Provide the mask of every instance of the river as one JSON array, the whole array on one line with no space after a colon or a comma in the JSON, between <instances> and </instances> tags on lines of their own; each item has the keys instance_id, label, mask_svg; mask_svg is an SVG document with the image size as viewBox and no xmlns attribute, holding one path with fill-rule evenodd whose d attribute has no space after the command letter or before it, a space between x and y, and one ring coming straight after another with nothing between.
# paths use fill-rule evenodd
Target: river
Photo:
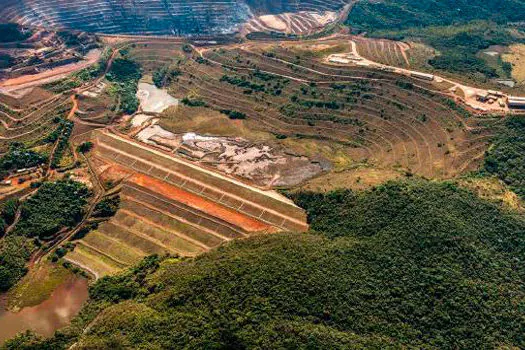
<instances>
[{"instance_id":1,"label":"river","mask_svg":"<svg viewBox=\"0 0 525 350\"><path fill-rule=\"evenodd\" d=\"M11 338L18 333L28 330L32 330L41 335L48 337L53 335L56 330L68 325L71 320L80 310L83 304L88 299L88 282L85 278L73 277L58 287L48 299L37 306L24 308L16 313L5 310L6 301L4 297L0 302L0 345L6 340Z\"/></svg>"}]
</instances>

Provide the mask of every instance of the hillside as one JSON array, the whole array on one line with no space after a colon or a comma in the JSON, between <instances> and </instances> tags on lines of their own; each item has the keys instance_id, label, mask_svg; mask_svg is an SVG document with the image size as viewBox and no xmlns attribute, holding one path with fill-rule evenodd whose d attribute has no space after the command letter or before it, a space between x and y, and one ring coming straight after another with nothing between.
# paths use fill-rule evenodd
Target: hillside
<instances>
[{"instance_id":1,"label":"hillside","mask_svg":"<svg viewBox=\"0 0 525 350\"><path fill-rule=\"evenodd\" d=\"M11 348L22 348L21 343L30 344L27 348L60 348L75 341L80 349L133 347L154 348L222 349L267 348L368 348L487 349L525 346L520 330L525 326L518 306L524 302L522 257L525 249L525 220L450 184L414 181L388 184L364 193L341 191L325 194L305 193L296 195L297 202L307 208L313 229L319 233L261 236L229 244L193 260L168 259L161 262L150 258L129 273L100 280L90 291L92 300L75 324L44 343L28 335L13 341ZM99 313L79 340L77 334Z\"/></svg>"},{"instance_id":2,"label":"hillside","mask_svg":"<svg viewBox=\"0 0 525 350\"><path fill-rule=\"evenodd\" d=\"M506 45L525 42L525 36L523 30L522 15L525 11L525 2L521 0L488 1L480 2L447 0L443 1L422 0L424 1L390 0L382 2L362 1L354 6L347 21L354 32L366 32L368 36L394 39L412 43L424 43L436 51L424 59L423 69L448 72L460 79L468 78L479 83L486 83L491 79L511 79L513 69L520 70L517 64L512 65L504 60L501 54L507 52Z\"/></svg>"},{"instance_id":3,"label":"hillside","mask_svg":"<svg viewBox=\"0 0 525 350\"><path fill-rule=\"evenodd\" d=\"M394 30L407 29L413 27L437 26L466 23L473 20L488 20L503 24L509 22L522 21L525 10L525 2L521 0L491 0L480 2L461 0L422 0L418 1L404 0L388 0L384 1L361 1L354 7L348 20L350 24L368 31L381 30Z\"/></svg>"},{"instance_id":4,"label":"hillside","mask_svg":"<svg viewBox=\"0 0 525 350\"><path fill-rule=\"evenodd\" d=\"M519 195L525 199L525 173L523 168L525 163L524 159L525 139L525 120L519 116L514 116L506 120L504 127L500 128L494 140L494 144L488 152L485 158L485 169L488 173L496 175L515 191Z\"/></svg>"}]
</instances>

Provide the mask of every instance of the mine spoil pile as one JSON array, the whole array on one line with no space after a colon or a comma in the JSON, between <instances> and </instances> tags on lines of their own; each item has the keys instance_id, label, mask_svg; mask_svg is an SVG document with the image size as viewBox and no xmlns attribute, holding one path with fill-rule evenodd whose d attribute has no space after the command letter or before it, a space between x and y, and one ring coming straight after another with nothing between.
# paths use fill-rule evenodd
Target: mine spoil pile
<instances>
[{"instance_id":1,"label":"mine spoil pile","mask_svg":"<svg viewBox=\"0 0 525 350\"><path fill-rule=\"evenodd\" d=\"M304 231L308 228L304 211L274 192L267 192L199 167L191 163L108 131L93 131L92 136L95 147L90 157L97 169L101 178L120 182L122 204L118 213L110 221L100 224L98 228L77 242L75 250L66 256L68 260L80 266L86 266L100 276L110 274L135 263L146 255L167 253L182 256L194 256L233 239L243 238L258 233L270 233L280 231Z\"/></svg>"},{"instance_id":2,"label":"mine spoil pile","mask_svg":"<svg viewBox=\"0 0 525 350\"><path fill-rule=\"evenodd\" d=\"M296 12L305 11L313 12L338 11L345 5L345 1L339 0L318 1L314 0L291 1L285 0L277 1L229 0L221 1L203 0L199 1L183 0L172 1L148 0L138 2L109 0L91 0L73 1L55 0L45 1L41 0L19 1L3 0L0 12L0 19L25 25L42 26L49 28L66 28L92 32L111 34L191 35L200 34L213 34L230 33L238 26L251 18L255 14L272 14L284 12ZM305 21L306 24L297 23L293 26L308 26L309 21Z\"/></svg>"}]
</instances>

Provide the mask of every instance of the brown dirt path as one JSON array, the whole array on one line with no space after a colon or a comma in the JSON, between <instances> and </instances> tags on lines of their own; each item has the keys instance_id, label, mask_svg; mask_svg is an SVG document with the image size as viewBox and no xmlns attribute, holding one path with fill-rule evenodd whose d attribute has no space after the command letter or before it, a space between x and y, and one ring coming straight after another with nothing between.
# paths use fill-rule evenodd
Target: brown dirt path
<instances>
[{"instance_id":1,"label":"brown dirt path","mask_svg":"<svg viewBox=\"0 0 525 350\"><path fill-rule=\"evenodd\" d=\"M98 61L101 55L101 50L94 50L94 52L90 53L86 56L86 60L66 65L40 73L32 75L27 75L6 80L0 83L0 88L10 91L14 91L48 83L58 80L74 72L81 70L90 66Z\"/></svg>"}]
</instances>

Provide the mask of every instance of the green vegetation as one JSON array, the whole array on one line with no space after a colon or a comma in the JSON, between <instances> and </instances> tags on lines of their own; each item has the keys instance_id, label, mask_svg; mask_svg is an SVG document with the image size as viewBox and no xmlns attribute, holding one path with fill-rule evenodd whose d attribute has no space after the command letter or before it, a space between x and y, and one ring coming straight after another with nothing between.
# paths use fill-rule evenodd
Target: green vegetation
<instances>
[{"instance_id":1,"label":"green vegetation","mask_svg":"<svg viewBox=\"0 0 525 350\"><path fill-rule=\"evenodd\" d=\"M56 131L58 138L58 142L55 149L52 157L51 168L58 168L63 156L65 151L69 144L69 139L71 135L74 125L73 121L66 120L62 120L59 125Z\"/></svg>"},{"instance_id":2,"label":"green vegetation","mask_svg":"<svg viewBox=\"0 0 525 350\"><path fill-rule=\"evenodd\" d=\"M42 164L46 162L47 157L39 153L29 150L21 143L12 143L9 148L8 152L0 158L0 170L4 173L1 175L5 176L6 173L22 169L34 167Z\"/></svg>"},{"instance_id":3,"label":"green vegetation","mask_svg":"<svg viewBox=\"0 0 525 350\"><path fill-rule=\"evenodd\" d=\"M206 105L206 103L200 99L197 98L185 97L180 101L185 105L191 107L205 107Z\"/></svg>"},{"instance_id":4,"label":"green vegetation","mask_svg":"<svg viewBox=\"0 0 525 350\"><path fill-rule=\"evenodd\" d=\"M9 68L15 64L15 59L11 56L7 54L0 53L0 69L5 69Z\"/></svg>"},{"instance_id":5,"label":"green vegetation","mask_svg":"<svg viewBox=\"0 0 525 350\"><path fill-rule=\"evenodd\" d=\"M87 142L84 142L77 147L77 149L79 152L84 154L90 152L91 150L94 146L93 142L89 141L85 141Z\"/></svg>"},{"instance_id":6,"label":"green vegetation","mask_svg":"<svg viewBox=\"0 0 525 350\"><path fill-rule=\"evenodd\" d=\"M31 32L28 30L24 32L22 31L21 27L14 23L0 23L0 43L6 43L11 42L22 41L26 39L31 36Z\"/></svg>"},{"instance_id":7,"label":"green vegetation","mask_svg":"<svg viewBox=\"0 0 525 350\"><path fill-rule=\"evenodd\" d=\"M122 112L128 114L133 114L138 108L139 102L136 96L138 88L138 82L142 76L140 65L129 58L124 57L115 59L106 77L109 81L114 83L113 93L118 96L120 104L119 109Z\"/></svg>"},{"instance_id":8,"label":"green vegetation","mask_svg":"<svg viewBox=\"0 0 525 350\"><path fill-rule=\"evenodd\" d=\"M116 58L113 63L110 70L107 75L108 80L116 82L120 82L139 81L142 75L141 70L139 64L132 60L128 58Z\"/></svg>"},{"instance_id":9,"label":"green vegetation","mask_svg":"<svg viewBox=\"0 0 525 350\"><path fill-rule=\"evenodd\" d=\"M64 43L67 47L76 47L81 45L82 43L81 38L80 40L79 35L70 31L59 31L58 30L57 35Z\"/></svg>"},{"instance_id":10,"label":"green vegetation","mask_svg":"<svg viewBox=\"0 0 525 350\"><path fill-rule=\"evenodd\" d=\"M59 231L64 228L74 226L82 219L90 192L85 185L71 180L65 180L61 181L44 183L35 194L24 202L21 207L21 215L20 220L15 227L14 234L27 237L37 237L44 240L52 238Z\"/></svg>"},{"instance_id":11,"label":"green vegetation","mask_svg":"<svg viewBox=\"0 0 525 350\"><path fill-rule=\"evenodd\" d=\"M46 89L56 93L62 93L80 87L83 83L90 82L104 74L107 67L108 62L111 56L112 52L110 49L106 49L102 54L102 55L97 63L80 71L76 73L72 74L66 78L57 81L42 85Z\"/></svg>"},{"instance_id":12,"label":"green vegetation","mask_svg":"<svg viewBox=\"0 0 525 350\"><path fill-rule=\"evenodd\" d=\"M102 54L99 60L96 64L86 68L75 74L72 76L83 82L87 82L92 80L102 75L105 71L107 67L108 62L111 56L112 52L110 49L106 49Z\"/></svg>"},{"instance_id":13,"label":"green vegetation","mask_svg":"<svg viewBox=\"0 0 525 350\"><path fill-rule=\"evenodd\" d=\"M452 184L414 181L387 184L366 192L338 191L326 194L302 193L293 196L307 210L312 229L318 233L265 235L234 242L193 260L182 260L149 258L136 269L114 277L101 279L90 290L92 308L96 305L105 309L80 339L70 339L82 348L196 348L219 349L271 348L309 349L388 348L467 349L520 348L525 346L522 330L525 325L520 309L525 302L523 256L525 252L525 219ZM65 338L61 332L46 345L58 343Z\"/></svg>"},{"instance_id":14,"label":"green vegetation","mask_svg":"<svg viewBox=\"0 0 525 350\"><path fill-rule=\"evenodd\" d=\"M223 75L220 80L222 82L226 82L232 85L249 89L253 91L260 92L264 92L265 90L265 86L261 84L252 83L252 82L246 80L245 77L241 78L234 77L226 75Z\"/></svg>"},{"instance_id":15,"label":"green vegetation","mask_svg":"<svg viewBox=\"0 0 525 350\"><path fill-rule=\"evenodd\" d=\"M504 62L500 59L495 67L489 64L488 60L481 57L479 53L493 45L507 45L520 40L503 27L497 26L492 23L480 22L475 22L468 25L452 27L448 28L432 27L417 31L411 30L396 34L405 37L418 37L426 43L440 51L440 54L434 58L429 60L429 64L437 69L458 73L472 73L480 75L485 78L493 78L497 77L508 78L510 73Z\"/></svg>"},{"instance_id":16,"label":"green vegetation","mask_svg":"<svg viewBox=\"0 0 525 350\"><path fill-rule=\"evenodd\" d=\"M241 112L230 110L221 110L220 112L228 116L230 119L235 120L242 120L247 118L246 114Z\"/></svg>"},{"instance_id":17,"label":"green vegetation","mask_svg":"<svg viewBox=\"0 0 525 350\"><path fill-rule=\"evenodd\" d=\"M480 51L488 48L493 45L508 45L512 43L523 41L523 35L507 27L507 22L521 21L516 14L525 11L525 2L517 0L509 0L499 1L493 0L482 2L454 1L450 0L437 2L429 0L418 1L398 0L388 0L384 2L358 2L349 17L349 23L356 31L367 31L371 36L389 38L395 40L405 40L422 41L438 50L439 54L427 62L435 69L461 74L468 74L470 78L483 81L492 78L509 78L512 67L504 62L498 56L495 60L488 56L480 55Z\"/></svg>"},{"instance_id":18,"label":"green vegetation","mask_svg":"<svg viewBox=\"0 0 525 350\"><path fill-rule=\"evenodd\" d=\"M496 175L508 185L523 199L525 199L525 119L521 116L514 116L507 119L504 126L495 137L494 144L489 150L486 155L484 168L488 173Z\"/></svg>"},{"instance_id":19,"label":"green vegetation","mask_svg":"<svg viewBox=\"0 0 525 350\"><path fill-rule=\"evenodd\" d=\"M90 290L90 297L95 301L102 301L115 303L121 301L131 299L137 297L144 297L149 294L145 288L147 274L154 272L159 268L161 259L157 256L150 256L141 261L138 265L117 276L107 276L103 278L95 285Z\"/></svg>"},{"instance_id":20,"label":"green vegetation","mask_svg":"<svg viewBox=\"0 0 525 350\"><path fill-rule=\"evenodd\" d=\"M18 309L38 305L49 298L53 292L58 286L66 281L72 275L69 271L60 265L45 262L32 268L17 285L9 291L8 298L8 304L10 309Z\"/></svg>"},{"instance_id":21,"label":"green vegetation","mask_svg":"<svg viewBox=\"0 0 525 350\"><path fill-rule=\"evenodd\" d=\"M84 184L68 180L53 182L47 182L41 185L36 193L20 205L20 219L15 225L13 231L0 238L0 292L7 291L21 279L27 272L26 264L35 248L41 245L41 239L45 240L50 239L62 229L73 226L81 220L90 192ZM19 206L18 200L14 199L5 203L1 213L4 229L6 224L12 224Z\"/></svg>"},{"instance_id":22,"label":"green vegetation","mask_svg":"<svg viewBox=\"0 0 525 350\"><path fill-rule=\"evenodd\" d=\"M438 1L430 0L421 0L417 1L407 0L386 0L381 2L371 1L358 2L353 8L348 20L349 24L364 31L387 30L400 30L414 27L441 26L456 24L463 24L475 20L489 20L498 23L504 23L523 20L523 13L525 13L525 3L520 0L489 0L481 2L462 0L442 0Z\"/></svg>"},{"instance_id":23,"label":"green vegetation","mask_svg":"<svg viewBox=\"0 0 525 350\"><path fill-rule=\"evenodd\" d=\"M161 88L172 83L175 79L183 73L180 70L176 69L171 69L167 67L163 67L158 69L154 71L152 79L156 87Z\"/></svg>"},{"instance_id":24,"label":"green vegetation","mask_svg":"<svg viewBox=\"0 0 525 350\"><path fill-rule=\"evenodd\" d=\"M3 224L2 227L5 227L5 225L10 225L14 223L17 211L18 211L20 204L19 200L17 198L13 198L8 200L2 205L0 213L0 220ZM2 236L4 231L2 229Z\"/></svg>"},{"instance_id":25,"label":"green vegetation","mask_svg":"<svg viewBox=\"0 0 525 350\"><path fill-rule=\"evenodd\" d=\"M0 292L5 292L19 280L27 271L25 265L32 249L32 243L22 237L8 236L0 239ZM4 236L8 225L13 225L19 206L19 201L16 197L3 203L0 213L0 237Z\"/></svg>"},{"instance_id":26,"label":"green vegetation","mask_svg":"<svg viewBox=\"0 0 525 350\"><path fill-rule=\"evenodd\" d=\"M120 198L118 195L111 197L107 197L102 200L98 203L96 205L93 212L93 217L109 217L114 216L119 208L120 204Z\"/></svg>"},{"instance_id":27,"label":"green vegetation","mask_svg":"<svg viewBox=\"0 0 525 350\"><path fill-rule=\"evenodd\" d=\"M0 292L4 292L8 290L20 279L27 273L26 263L30 256L33 246L32 242L23 237L11 235L7 235L4 239L0 240Z\"/></svg>"},{"instance_id":28,"label":"green vegetation","mask_svg":"<svg viewBox=\"0 0 525 350\"><path fill-rule=\"evenodd\" d=\"M220 80L220 82L226 82L232 85L244 88L244 94L251 94L254 92L261 92L275 96L279 96L282 94L283 90L289 82L289 79L284 79L275 75L262 72L258 69L257 69L248 76L240 76L223 75Z\"/></svg>"},{"instance_id":29,"label":"green vegetation","mask_svg":"<svg viewBox=\"0 0 525 350\"><path fill-rule=\"evenodd\" d=\"M54 82L52 82L42 85L43 88L52 92L57 93L62 93L80 87L82 83L80 79L72 79L74 78L73 74L71 77L62 79Z\"/></svg>"}]
</instances>

